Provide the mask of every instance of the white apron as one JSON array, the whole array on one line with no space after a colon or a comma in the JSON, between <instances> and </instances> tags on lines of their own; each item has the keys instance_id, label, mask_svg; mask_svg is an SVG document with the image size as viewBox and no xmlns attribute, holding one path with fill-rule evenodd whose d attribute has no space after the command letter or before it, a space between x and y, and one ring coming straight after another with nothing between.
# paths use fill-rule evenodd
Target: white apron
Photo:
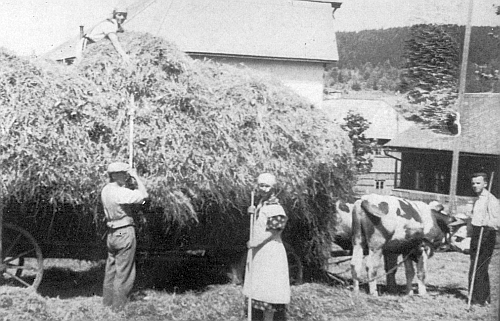
<instances>
[{"instance_id":1,"label":"white apron","mask_svg":"<svg viewBox=\"0 0 500 321\"><path fill-rule=\"evenodd\" d=\"M281 239L282 229L274 237L274 238L259 248L253 248L253 256L251 276L251 281L247 270L245 277L243 292L244 295L253 299L269 303L278 304L288 304L290 301L290 289L287 257L285 249ZM266 230L268 217L282 215L286 215L281 205L277 204L262 205L256 212L257 218L254 225L253 234L253 239L259 239Z\"/></svg>"}]
</instances>

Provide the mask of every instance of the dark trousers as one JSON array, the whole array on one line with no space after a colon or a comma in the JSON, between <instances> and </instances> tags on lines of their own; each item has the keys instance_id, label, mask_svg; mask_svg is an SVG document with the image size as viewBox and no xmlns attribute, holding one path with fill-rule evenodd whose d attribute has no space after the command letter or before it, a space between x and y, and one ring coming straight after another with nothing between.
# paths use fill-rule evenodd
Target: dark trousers
<instances>
[{"instance_id":1,"label":"dark trousers","mask_svg":"<svg viewBox=\"0 0 500 321\"><path fill-rule=\"evenodd\" d=\"M496 231L487 227L483 227L483 231L480 248L478 255L477 252L481 227L473 226L470 249L470 257L469 282L469 294L470 290L476 255L477 257L477 265L473 288L471 303L474 304L481 304L490 303L491 299L490 294L490 284L488 270L495 245L496 239Z\"/></svg>"},{"instance_id":2,"label":"dark trousers","mask_svg":"<svg viewBox=\"0 0 500 321\"><path fill-rule=\"evenodd\" d=\"M110 231L109 230L107 238L108 258L107 258L103 288L103 305L110 306L115 310L121 310L125 305L128 299L128 296L133 286L136 274L135 263L136 241L135 230L133 226L130 226Z\"/></svg>"}]
</instances>

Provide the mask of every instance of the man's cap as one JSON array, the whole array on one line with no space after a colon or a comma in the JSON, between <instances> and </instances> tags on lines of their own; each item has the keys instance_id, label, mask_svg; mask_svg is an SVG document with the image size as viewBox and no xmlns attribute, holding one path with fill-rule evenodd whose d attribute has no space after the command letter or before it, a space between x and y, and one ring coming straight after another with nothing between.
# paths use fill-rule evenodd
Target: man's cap
<instances>
[{"instance_id":1,"label":"man's cap","mask_svg":"<svg viewBox=\"0 0 500 321\"><path fill-rule=\"evenodd\" d=\"M128 8L124 6L116 6L113 10L114 13L128 13Z\"/></svg>"},{"instance_id":2,"label":"man's cap","mask_svg":"<svg viewBox=\"0 0 500 321\"><path fill-rule=\"evenodd\" d=\"M121 162L113 162L108 165L107 171L108 173L121 172L126 172L129 170L129 166L127 163Z\"/></svg>"},{"instance_id":3,"label":"man's cap","mask_svg":"<svg viewBox=\"0 0 500 321\"><path fill-rule=\"evenodd\" d=\"M274 175L269 173L263 173L258 176L257 181L258 184L266 184L274 187L276 184L276 179Z\"/></svg>"}]
</instances>

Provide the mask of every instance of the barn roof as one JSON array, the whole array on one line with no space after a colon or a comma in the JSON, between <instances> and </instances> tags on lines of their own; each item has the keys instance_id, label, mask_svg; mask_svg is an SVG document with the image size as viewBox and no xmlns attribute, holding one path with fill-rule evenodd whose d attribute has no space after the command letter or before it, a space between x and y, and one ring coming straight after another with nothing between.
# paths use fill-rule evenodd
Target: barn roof
<instances>
[{"instance_id":1,"label":"barn roof","mask_svg":"<svg viewBox=\"0 0 500 321\"><path fill-rule=\"evenodd\" d=\"M338 54L331 3L285 0L212 0L208 2L204 0L139 0L129 7L129 15L125 25L126 30L145 32L161 37L176 43L181 50L190 54L206 54L310 61L333 62L338 60ZM74 37L48 53L46 57L56 60L74 57L74 47L78 38L76 34Z\"/></svg>"},{"instance_id":2,"label":"barn roof","mask_svg":"<svg viewBox=\"0 0 500 321\"><path fill-rule=\"evenodd\" d=\"M322 105L322 110L327 113L328 117L333 120L341 123L350 111L360 114L364 118L371 124L364 134L367 138L384 139L392 139L398 134L411 127L412 123L406 120L393 108L386 102L382 100L360 99L333 99L331 100L325 100Z\"/></svg>"},{"instance_id":3,"label":"barn roof","mask_svg":"<svg viewBox=\"0 0 500 321\"><path fill-rule=\"evenodd\" d=\"M500 94L495 94L488 93L484 94L465 94L460 124L462 129L461 135L457 137L437 132L421 126L415 126L409 129L397 136L385 145L398 149L417 149L447 151L453 151L454 140L458 138L460 152L476 154L500 155L500 120Z\"/></svg>"}]
</instances>

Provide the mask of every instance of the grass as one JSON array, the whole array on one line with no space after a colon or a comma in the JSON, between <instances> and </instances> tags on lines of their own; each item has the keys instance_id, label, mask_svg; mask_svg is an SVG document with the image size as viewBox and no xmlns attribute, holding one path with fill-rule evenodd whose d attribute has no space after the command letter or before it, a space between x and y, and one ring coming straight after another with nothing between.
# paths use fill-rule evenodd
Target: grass
<instances>
[{"instance_id":1,"label":"grass","mask_svg":"<svg viewBox=\"0 0 500 321\"><path fill-rule=\"evenodd\" d=\"M214 320L242 321L246 320L244 298L241 293L241 286L230 284L213 284L197 290L182 291L174 287L157 288L143 287L134 292L131 301L122 313L117 314L102 306L100 290L102 282L102 263L94 264L90 262L80 263L73 261L63 268L49 262L47 272L38 293L25 289L8 286L0 286L0 320L52 320L56 321L105 320L116 321L120 320L135 321L150 320L207 321ZM355 297L348 286L308 283L292 287L292 299L288 309L288 321L370 320L385 321L408 320L496 320L500 272L498 261L500 256L497 250L490 266L490 274L494 297L491 306L485 307L474 306L467 312L467 277L469 256L456 252L438 253L429 262L428 287L429 295L424 297L402 295L404 288L404 274L401 268L396 277L400 288L400 295L391 295L384 293L384 280L378 282L382 293L379 297L372 297L363 292ZM350 263L343 262L341 270Z\"/></svg>"}]
</instances>

